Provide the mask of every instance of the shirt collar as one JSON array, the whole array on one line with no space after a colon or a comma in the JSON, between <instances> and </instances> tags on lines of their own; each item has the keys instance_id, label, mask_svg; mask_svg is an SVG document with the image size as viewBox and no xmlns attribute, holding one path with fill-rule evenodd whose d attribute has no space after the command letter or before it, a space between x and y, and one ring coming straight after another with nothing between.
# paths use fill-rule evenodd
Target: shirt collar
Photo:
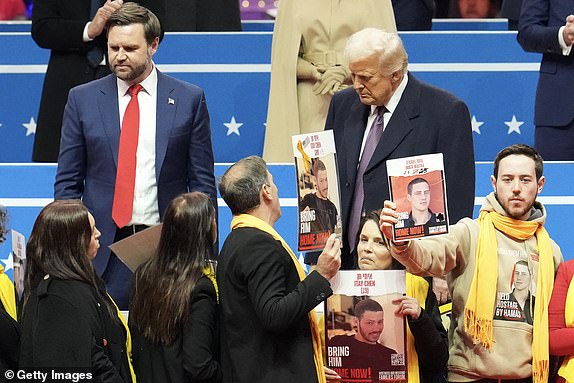
<instances>
[{"instance_id":1,"label":"shirt collar","mask_svg":"<svg viewBox=\"0 0 574 383\"><path fill-rule=\"evenodd\" d=\"M408 72L405 73L401 82L391 97L389 101L385 106L390 113L393 114L403 94L408 82ZM370 115L377 114L377 105L371 105L371 110Z\"/></svg>"},{"instance_id":2,"label":"shirt collar","mask_svg":"<svg viewBox=\"0 0 574 383\"><path fill-rule=\"evenodd\" d=\"M157 84L157 71L153 62L152 63L152 70L150 73L140 84L142 86L142 90L151 95L156 88ZM130 86L126 81L116 78L117 82L118 90L120 95L126 95Z\"/></svg>"}]
</instances>

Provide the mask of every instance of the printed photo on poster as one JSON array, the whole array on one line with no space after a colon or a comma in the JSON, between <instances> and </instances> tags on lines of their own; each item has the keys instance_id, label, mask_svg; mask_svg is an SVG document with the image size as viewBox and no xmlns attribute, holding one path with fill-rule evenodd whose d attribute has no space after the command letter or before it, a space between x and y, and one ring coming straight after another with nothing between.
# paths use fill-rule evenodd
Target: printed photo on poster
<instances>
[{"instance_id":1,"label":"printed photo on poster","mask_svg":"<svg viewBox=\"0 0 574 383\"><path fill-rule=\"evenodd\" d=\"M387 167L391 199L396 203L399 222L394 226L393 239L398 241L422 237L439 235L448 233L449 229L447 206L446 189L443 160L443 155L440 153L387 160Z\"/></svg>"},{"instance_id":2,"label":"printed photo on poster","mask_svg":"<svg viewBox=\"0 0 574 383\"><path fill-rule=\"evenodd\" d=\"M25 277L26 263L26 241L24 235L15 230L11 230L12 238L12 253L13 259L14 281L16 292L19 299L23 296Z\"/></svg>"},{"instance_id":3,"label":"printed photo on poster","mask_svg":"<svg viewBox=\"0 0 574 383\"><path fill-rule=\"evenodd\" d=\"M333 232L341 236L341 225L339 188L337 166L334 140L332 131L314 133L294 136L292 140L295 159L298 191L298 251L322 250L328 238Z\"/></svg>"},{"instance_id":4,"label":"printed photo on poster","mask_svg":"<svg viewBox=\"0 0 574 383\"><path fill-rule=\"evenodd\" d=\"M533 325L533 311L535 300L535 294L534 271L529 263L527 258L518 258L513 263L508 277L506 272L498 276L509 281L498 288L497 295L496 306L493 319L516 322L524 322Z\"/></svg>"},{"instance_id":5,"label":"printed photo on poster","mask_svg":"<svg viewBox=\"0 0 574 383\"><path fill-rule=\"evenodd\" d=\"M392 301L403 296L406 289L404 271L355 271L340 271L332 281L334 294L326 301L326 365L340 374L342 383L361 382L407 382L407 372L405 319L394 314L397 307Z\"/></svg>"}]
</instances>

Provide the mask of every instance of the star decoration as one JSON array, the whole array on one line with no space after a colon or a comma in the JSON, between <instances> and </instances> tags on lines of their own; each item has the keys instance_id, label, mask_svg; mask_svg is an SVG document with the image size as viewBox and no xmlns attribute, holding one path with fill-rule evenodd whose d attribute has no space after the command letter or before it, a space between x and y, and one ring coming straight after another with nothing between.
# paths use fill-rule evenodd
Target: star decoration
<instances>
[{"instance_id":1,"label":"star decoration","mask_svg":"<svg viewBox=\"0 0 574 383\"><path fill-rule=\"evenodd\" d=\"M228 123L224 123L228 130L227 132L227 136L232 135L230 134L234 133L239 136L240 136L239 128L244 124L242 123L237 123L234 116L232 116L231 121Z\"/></svg>"},{"instance_id":2,"label":"star decoration","mask_svg":"<svg viewBox=\"0 0 574 383\"><path fill-rule=\"evenodd\" d=\"M480 127L485 123L483 122L478 122L474 114L472 117L471 123L472 131L478 133L476 134L481 134Z\"/></svg>"},{"instance_id":3,"label":"star decoration","mask_svg":"<svg viewBox=\"0 0 574 383\"><path fill-rule=\"evenodd\" d=\"M524 122L522 121L517 121L515 115L513 115L512 120L508 122L504 122L508 127L509 128L507 134L510 134L514 132L520 134L521 134L520 127L520 126L524 124Z\"/></svg>"},{"instance_id":4,"label":"star decoration","mask_svg":"<svg viewBox=\"0 0 574 383\"><path fill-rule=\"evenodd\" d=\"M4 266L5 271L7 271L11 269L13 269L13 260L12 253L10 252L7 257L8 258L2 259L0 257L0 262L4 263L5 267Z\"/></svg>"},{"instance_id":5,"label":"star decoration","mask_svg":"<svg viewBox=\"0 0 574 383\"><path fill-rule=\"evenodd\" d=\"M36 123L33 117L31 117L29 122L28 123L24 123L22 124L26 129L26 136L29 136L36 133Z\"/></svg>"},{"instance_id":6,"label":"star decoration","mask_svg":"<svg viewBox=\"0 0 574 383\"><path fill-rule=\"evenodd\" d=\"M309 270L309 266L305 264L304 259L304 253L299 252L298 255L298 261L302 267L306 274L308 274Z\"/></svg>"}]
</instances>

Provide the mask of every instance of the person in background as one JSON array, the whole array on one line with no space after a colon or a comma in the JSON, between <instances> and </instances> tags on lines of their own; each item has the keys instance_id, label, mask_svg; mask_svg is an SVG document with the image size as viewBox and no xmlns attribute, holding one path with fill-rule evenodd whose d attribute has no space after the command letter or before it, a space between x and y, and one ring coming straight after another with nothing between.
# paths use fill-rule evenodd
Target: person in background
<instances>
[{"instance_id":1,"label":"person in background","mask_svg":"<svg viewBox=\"0 0 574 383\"><path fill-rule=\"evenodd\" d=\"M53 201L42 209L34 224L27 246L27 262L21 321L21 344L19 368L30 371L48 367L56 372L74 371L91 373L93 381L135 383L135 377L131 363L131 340L128 328L116 305L106 291L104 283L97 275L91 261L97 254L100 235L92 215L79 200Z\"/></svg>"},{"instance_id":2,"label":"person in background","mask_svg":"<svg viewBox=\"0 0 574 383\"><path fill-rule=\"evenodd\" d=\"M549 346L550 354L559 357L558 361L562 360L557 371L556 383L568 383L574 381L574 282L574 260L570 260L561 264L556 277L548 311L549 341Z\"/></svg>"},{"instance_id":3,"label":"person in background","mask_svg":"<svg viewBox=\"0 0 574 383\"><path fill-rule=\"evenodd\" d=\"M574 41L574 10L571 2L562 0L523 0L519 21L519 25L517 39L523 50L542 54L534 110L534 119L535 129L534 146L546 161L574 160L574 98L568 96L571 92L570 86L574 81L574 56L571 52Z\"/></svg>"},{"instance_id":4,"label":"person in background","mask_svg":"<svg viewBox=\"0 0 574 383\"><path fill-rule=\"evenodd\" d=\"M408 382L419 381L425 383L447 382L448 342L447 333L443 326L438 307L437 300L431 289L432 278L423 278L407 273L407 295L392 302L397 305L396 314L406 318L408 327L407 340ZM394 259L391 255L387 238L381 233L379 226L380 209L369 213L361 220L357 241L357 267L362 270L401 270L405 267Z\"/></svg>"},{"instance_id":5,"label":"person in background","mask_svg":"<svg viewBox=\"0 0 574 383\"><path fill-rule=\"evenodd\" d=\"M293 162L293 155L290 145L285 145L293 135L320 131L324 129L326 116L330 100L334 93L349 86L351 82L350 73L344 61L343 50L347 38L353 33L367 27L377 27L392 33L396 31L395 21L391 0L361 0L360 7L355 0L280 0L273 35L271 59L271 78L267 119L263 156L268 162Z\"/></svg>"},{"instance_id":6,"label":"person in background","mask_svg":"<svg viewBox=\"0 0 574 383\"><path fill-rule=\"evenodd\" d=\"M0 382L5 382L5 371L10 370L15 371L18 367L18 358L20 342L20 329L17 320L17 303L14 285L13 283L4 272L4 267L0 264L0 361ZM8 229L6 224L7 218L7 214L5 208L0 205L0 243L5 241Z\"/></svg>"},{"instance_id":7,"label":"person in background","mask_svg":"<svg viewBox=\"0 0 574 383\"><path fill-rule=\"evenodd\" d=\"M25 3L21 0L2 0L0 3L0 20L22 20L26 19L26 8Z\"/></svg>"},{"instance_id":8,"label":"person in background","mask_svg":"<svg viewBox=\"0 0 574 383\"><path fill-rule=\"evenodd\" d=\"M165 3L165 16L162 21L162 25L166 32L210 32L241 31L241 25L239 5L239 0L167 0Z\"/></svg>"},{"instance_id":9,"label":"person in background","mask_svg":"<svg viewBox=\"0 0 574 383\"><path fill-rule=\"evenodd\" d=\"M497 16L500 10L500 0L452 0L451 5L450 18L473 18L477 19L498 17Z\"/></svg>"},{"instance_id":10,"label":"person in background","mask_svg":"<svg viewBox=\"0 0 574 383\"><path fill-rule=\"evenodd\" d=\"M216 312L218 296L215 280L215 271L210 262L211 249L217 238L217 226L215 220L215 210L208 195L200 192L193 192L178 196L170 204L166 210L158 249L149 261L139 267L136 272L130 307L129 325L133 336L133 360L138 382L148 383L220 382L222 374L218 354L218 330Z\"/></svg>"},{"instance_id":11,"label":"person in background","mask_svg":"<svg viewBox=\"0 0 574 383\"><path fill-rule=\"evenodd\" d=\"M123 0L76 0L70 1L34 0L32 15L31 36L40 48L50 49L50 57L44 80L37 121L32 158L36 162L57 162L60 144L63 115L69 91L74 87L108 75L110 71L106 54L106 34L105 25L111 14L123 4ZM150 9L161 19L164 14L165 0L135 0L140 4Z\"/></svg>"}]
</instances>

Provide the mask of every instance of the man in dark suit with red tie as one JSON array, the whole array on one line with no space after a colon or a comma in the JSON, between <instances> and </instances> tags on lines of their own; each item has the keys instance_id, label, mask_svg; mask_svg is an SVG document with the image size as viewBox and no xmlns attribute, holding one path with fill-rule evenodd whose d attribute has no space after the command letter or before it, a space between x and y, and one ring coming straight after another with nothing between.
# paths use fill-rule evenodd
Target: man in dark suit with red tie
<instances>
[{"instance_id":1,"label":"man in dark suit with red tie","mask_svg":"<svg viewBox=\"0 0 574 383\"><path fill-rule=\"evenodd\" d=\"M368 28L353 34L348 41L345 52L354 86L338 93L332 98L325 127L334 131L340 181L344 245L342 253L342 268L353 268L354 258L350 253L355 250L357 230L361 217L371 211L382 208L384 200L389 198L389 190L386 160L390 159L434 153L443 153L444 157L449 216L450 222L454 223L464 217L471 217L473 212L475 176L473 143L469 112L465 103L447 92L420 81L407 71L408 58L399 35L372 28Z\"/></svg>"},{"instance_id":2,"label":"man in dark suit with red tie","mask_svg":"<svg viewBox=\"0 0 574 383\"><path fill-rule=\"evenodd\" d=\"M71 90L64 114L61 145L55 184L55 199L82 199L93 215L101 233L100 248L94 262L95 269L103 278L111 295L122 309L127 309L131 274L124 264L109 250L108 245L147 227L159 223L164 211L172 199L183 192L194 191L206 192L216 204L216 196L209 117L204 95L200 88L163 74L156 69L152 59L159 46L160 23L152 12L134 3L126 3L111 15L107 23L109 64L113 74Z\"/></svg>"}]
</instances>

